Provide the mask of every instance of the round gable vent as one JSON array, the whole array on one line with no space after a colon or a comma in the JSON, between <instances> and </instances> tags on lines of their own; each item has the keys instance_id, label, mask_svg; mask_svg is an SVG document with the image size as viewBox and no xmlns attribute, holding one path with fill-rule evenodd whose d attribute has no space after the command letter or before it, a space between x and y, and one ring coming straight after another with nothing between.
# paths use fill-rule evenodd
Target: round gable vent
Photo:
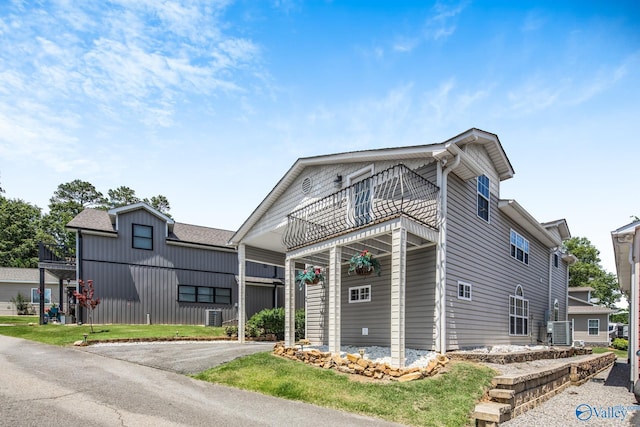
<instances>
[{"instance_id":1,"label":"round gable vent","mask_svg":"<svg viewBox=\"0 0 640 427\"><path fill-rule=\"evenodd\" d=\"M304 194L308 194L311 190L312 186L312 181L310 177L306 177L302 182L302 191Z\"/></svg>"}]
</instances>

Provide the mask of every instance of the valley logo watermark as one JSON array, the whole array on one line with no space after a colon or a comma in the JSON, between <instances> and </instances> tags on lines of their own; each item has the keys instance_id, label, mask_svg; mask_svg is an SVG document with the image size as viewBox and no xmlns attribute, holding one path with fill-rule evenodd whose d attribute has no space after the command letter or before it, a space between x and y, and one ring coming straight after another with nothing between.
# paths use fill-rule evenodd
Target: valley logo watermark
<instances>
[{"instance_id":1,"label":"valley logo watermark","mask_svg":"<svg viewBox=\"0 0 640 427\"><path fill-rule=\"evenodd\" d=\"M640 406L636 405L628 406L622 405L618 405L606 407L600 406L595 406L587 404L581 404L576 407L575 413L577 418L582 421L588 421L592 419L601 419L618 420L623 421L630 411L640 410Z\"/></svg>"}]
</instances>

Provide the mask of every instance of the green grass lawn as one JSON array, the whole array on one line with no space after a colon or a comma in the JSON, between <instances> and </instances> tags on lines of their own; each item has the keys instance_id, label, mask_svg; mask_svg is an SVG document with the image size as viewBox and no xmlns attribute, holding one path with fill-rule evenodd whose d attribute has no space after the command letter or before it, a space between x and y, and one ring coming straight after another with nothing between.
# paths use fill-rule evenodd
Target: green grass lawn
<instances>
[{"instance_id":1,"label":"green grass lawn","mask_svg":"<svg viewBox=\"0 0 640 427\"><path fill-rule=\"evenodd\" d=\"M592 349L594 354L599 354L604 353L610 351L614 352L618 358L628 358L628 352L624 350L620 350L608 347L593 347Z\"/></svg>"},{"instance_id":2,"label":"green grass lawn","mask_svg":"<svg viewBox=\"0 0 640 427\"><path fill-rule=\"evenodd\" d=\"M209 337L224 336L224 329L220 327L208 327L193 325L124 325L120 324L98 325L93 325L94 333L91 333L90 325L86 324L81 326L53 324L39 325L37 316L0 316L0 325L12 325L10 326L0 326L0 334L27 339L44 343L58 345L69 345L83 338L83 334L88 334L88 340L126 339L137 338L167 338L176 336L176 331L180 337ZM29 325L30 321L33 325Z\"/></svg>"},{"instance_id":3,"label":"green grass lawn","mask_svg":"<svg viewBox=\"0 0 640 427\"><path fill-rule=\"evenodd\" d=\"M463 426L470 423L469 416L475 405L489 387L495 372L480 365L452 361L445 372L432 378L409 382L382 382L363 379L355 380L351 377L334 371L311 367L299 362L283 359L268 353L260 353L238 359L194 376L201 380L224 384L277 397L300 401L416 426ZM95 334L90 333L90 325L38 325L38 316L0 316L0 325L9 325L0 327L0 334L28 339L54 345L68 345L83 338L83 334L87 333L89 340L159 337L175 337L177 331L181 337L208 337L225 335L223 328L185 325L94 325Z\"/></svg>"},{"instance_id":4,"label":"green grass lawn","mask_svg":"<svg viewBox=\"0 0 640 427\"><path fill-rule=\"evenodd\" d=\"M306 402L410 425L425 426L463 426L470 423L469 416L475 405L488 388L495 372L488 368L471 363L453 362L448 365L448 371L433 378L401 383L354 380L348 376L334 371L311 367L299 362L283 359L268 353L261 353L241 358L193 376L198 379L262 393L267 395Z\"/></svg>"}]
</instances>

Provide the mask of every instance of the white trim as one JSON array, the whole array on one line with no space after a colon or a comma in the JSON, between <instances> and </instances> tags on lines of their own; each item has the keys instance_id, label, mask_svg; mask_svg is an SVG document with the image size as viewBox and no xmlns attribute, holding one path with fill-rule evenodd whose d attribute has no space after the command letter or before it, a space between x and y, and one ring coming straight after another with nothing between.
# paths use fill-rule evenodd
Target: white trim
<instances>
[{"instance_id":1,"label":"white trim","mask_svg":"<svg viewBox=\"0 0 640 427\"><path fill-rule=\"evenodd\" d=\"M524 293L523 287L520 285L516 285L515 291L513 295L509 295L509 325L508 323L509 331L509 336L520 337L525 337L531 335L530 315L530 311L529 300L525 298ZM511 319L512 317L516 319L521 319L526 320L527 330L525 334L519 334L515 333L517 329L512 333L511 326ZM517 306L516 301L522 301L522 314L518 316L516 308ZM513 302L514 314L511 313L512 305L512 300ZM520 290L520 295L518 295L518 290ZM523 323L523 330L524 328L524 321Z\"/></svg>"},{"instance_id":2,"label":"white trim","mask_svg":"<svg viewBox=\"0 0 640 427\"><path fill-rule=\"evenodd\" d=\"M458 281L457 284L458 284L457 293L457 298L460 300L472 301L472 284L461 281ZM463 296L460 295L460 285L464 286L465 291L463 292ZM466 291L468 287L468 295L468 297L465 296L467 293Z\"/></svg>"},{"instance_id":3,"label":"white trim","mask_svg":"<svg viewBox=\"0 0 640 427\"><path fill-rule=\"evenodd\" d=\"M45 287L44 297L45 301L44 300L45 305L48 304L52 304L52 301L53 293L51 288L47 288ZM38 288L31 288L30 292L31 304L39 304L39 301L35 301L34 299L34 295L37 294L39 290L39 286ZM49 300L47 303L47 291L49 294ZM35 290L35 294L34 293Z\"/></svg>"},{"instance_id":4,"label":"white trim","mask_svg":"<svg viewBox=\"0 0 640 427\"><path fill-rule=\"evenodd\" d=\"M517 261L523 264L528 266L530 262L530 241L524 237L524 236L513 229L510 229L509 242L509 248L510 256ZM526 247L526 252L524 248L519 248L518 243L518 236L523 240ZM517 259L518 249L521 249L523 253L523 260ZM515 244L511 242L511 237L512 233L515 233L515 240L516 240ZM511 247L514 246L515 248L514 254L511 254Z\"/></svg>"},{"instance_id":5,"label":"white trim","mask_svg":"<svg viewBox=\"0 0 640 427\"><path fill-rule=\"evenodd\" d=\"M600 334L600 319L587 319L587 332L588 336L599 336ZM597 322L597 334L591 334L590 331L593 328L590 326L590 322L593 321Z\"/></svg>"},{"instance_id":6,"label":"white trim","mask_svg":"<svg viewBox=\"0 0 640 427\"><path fill-rule=\"evenodd\" d=\"M348 296L349 300L347 301L351 304L352 303L367 303L372 301L371 290L371 285L362 285L364 286L349 287L348 290ZM352 291L355 291L353 290L358 290L358 299L354 300L352 298ZM361 299L363 293L359 291L366 289L367 290L366 295L369 298L363 299Z\"/></svg>"}]
</instances>

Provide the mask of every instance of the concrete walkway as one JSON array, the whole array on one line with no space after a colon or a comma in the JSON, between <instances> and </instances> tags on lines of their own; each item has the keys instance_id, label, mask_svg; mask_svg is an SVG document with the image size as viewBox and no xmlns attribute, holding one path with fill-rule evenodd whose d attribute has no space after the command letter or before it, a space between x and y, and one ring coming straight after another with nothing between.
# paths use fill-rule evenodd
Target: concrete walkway
<instances>
[{"instance_id":1,"label":"concrete walkway","mask_svg":"<svg viewBox=\"0 0 640 427\"><path fill-rule=\"evenodd\" d=\"M73 349L47 345L0 335L0 424L9 426L62 425L70 427L105 426L278 426L289 425L322 426L334 425L357 426L387 426L396 425L379 420L298 402L284 400L195 380L183 375Z\"/></svg>"}]
</instances>

